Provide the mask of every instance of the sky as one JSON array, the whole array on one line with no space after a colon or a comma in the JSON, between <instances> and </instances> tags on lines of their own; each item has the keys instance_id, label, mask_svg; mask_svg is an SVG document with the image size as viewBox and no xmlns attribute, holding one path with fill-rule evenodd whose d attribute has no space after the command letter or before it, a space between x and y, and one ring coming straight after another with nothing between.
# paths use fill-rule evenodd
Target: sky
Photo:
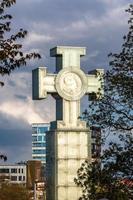
<instances>
[{"instance_id":1,"label":"sky","mask_svg":"<svg viewBox=\"0 0 133 200\"><path fill-rule=\"evenodd\" d=\"M39 101L32 101L32 70L40 66L45 66L49 72L53 73L55 70L55 59L50 57L50 49L56 46L82 46L87 48L86 56L81 59L81 67L86 73L91 70L97 68L102 68L107 69L109 60L107 55L111 52L119 52L123 41L123 36L128 32L128 15L125 10L132 1L130 0L48 0L17 0L17 3L11 8L7 9L7 13L11 13L13 17L12 24L12 33L15 32L21 28L28 30L28 35L22 42L24 52L30 52L35 51L40 53L43 59L39 60L33 60L28 63L27 66L16 70L9 76L0 77L0 80L5 82L5 86L0 88L1 93L0 98L0 152L7 155L9 163L17 162L31 159L31 135L32 131L31 126L32 123L49 122L55 120L55 102L53 98L49 96L47 99ZM87 102L85 99L81 104L83 111L87 106Z\"/></svg>"}]
</instances>

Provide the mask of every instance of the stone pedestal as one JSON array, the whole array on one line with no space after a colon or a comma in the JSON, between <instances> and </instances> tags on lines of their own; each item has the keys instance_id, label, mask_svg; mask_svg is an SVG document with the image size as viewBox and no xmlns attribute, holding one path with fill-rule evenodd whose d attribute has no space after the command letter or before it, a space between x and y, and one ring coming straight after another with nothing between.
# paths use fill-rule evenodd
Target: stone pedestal
<instances>
[{"instance_id":1,"label":"stone pedestal","mask_svg":"<svg viewBox=\"0 0 133 200\"><path fill-rule=\"evenodd\" d=\"M77 171L85 160L86 159L91 159L91 154L90 150L91 150L90 130L86 128L86 126L85 122L79 121L79 123L77 127L68 129L68 128L63 127L63 124L57 120L57 124L53 123L51 125L51 129L47 134L47 144L46 148L47 150L46 154L47 156L46 160L47 176L47 200L78 200L81 195L81 188L77 187L75 183L74 184L74 179L77 175Z\"/></svg>"}]
</instances>

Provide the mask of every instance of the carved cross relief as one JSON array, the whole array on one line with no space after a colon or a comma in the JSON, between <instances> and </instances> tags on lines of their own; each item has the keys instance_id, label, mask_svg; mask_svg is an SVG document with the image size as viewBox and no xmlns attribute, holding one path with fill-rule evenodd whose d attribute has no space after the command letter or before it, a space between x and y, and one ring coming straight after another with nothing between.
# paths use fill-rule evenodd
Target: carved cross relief
<instances>
[{"instance_id":1,"label":"carved cross relief","mask_svg":"<svg viewBox=\"0 0 133 200\"><path fill-rule=\"evenodd\" d=\"M80 115L80 99L86 94L97 93L99 88L101 88L101 82L99 81L99 77L95 76L97 71L99 74L103 73L103 69L97 69L94 73L90 74L85 74L80 68L80 57L86 55L86 49L81 47L58 46L50 50L50 56L56 57L56 74L51 74L47 73L46 67L41 67L33 70L33 99L36 100L47 98L47 94L51 94L56 100L56 120L59 120L63 122L65 127L76 127L78 124L78 119Z\"/></svg>"}]
</instances>

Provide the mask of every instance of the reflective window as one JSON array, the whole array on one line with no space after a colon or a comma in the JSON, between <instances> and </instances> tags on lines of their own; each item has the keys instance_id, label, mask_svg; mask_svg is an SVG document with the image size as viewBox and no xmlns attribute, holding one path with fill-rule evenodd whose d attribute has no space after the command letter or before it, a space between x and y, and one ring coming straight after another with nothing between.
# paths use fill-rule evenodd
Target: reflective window
<instances>
[{"instance_id":1,"label":"reflective window","mask_svg":"<svg viewBox=\"0 0 133 200\"><path fill-rule=\"evenodd\" d=\"M45 154L46 152L46 150L44 149L34 149L33 152L35 154Z\"/></svg>"},{"instance_id":2,"label":"reflective window","mask_svg":"<svg viewBox=\"0 0 133 200\"><path fill-rule=\"evenodd\" d=\"M38 141L42 141L42 136L38 136Z\"/></svg>"},{"instance_id":3,"label":"reflective window","mask_svg":"<svg viewBox=\"0 0 133 200\"><path fill-rule=\"evenodd\" d=\"M37 136L32 136L32 141L37 141Z\"/></svg>"},{"instance_id":4,"label":"reflective window","mask_svg":"<svg viewBox=\"0 0 133 200\"><path fill-rule=\"evenodd\" d=\"M44 132L48 131L48 127L38 127L38 133L46 133Z\"/></svg>"},{"instance_id":5,"label":"reflective window","mask_svg":"<svg viewBox=\"0 0 133 200\"><path fill-rule=\"evenodd\" d=\"M37 134L37 127L32 127L32 132L33 134Z\"/></svg>"},{"instance_id":6,"label":"reflective window","mask_svg":"<svg viewBox=\"0 0 133 200\"><path fill-rule=\"evenodd\" d=\"M36 156L34 157L33 158L33 159L46 161L46 157Z\"/></svg>"},{"instance_id":7,"label":"reflective window","mask_svg":"<svg viewBox=\"0 0 133 200\"><path fill-rule=\"evenodd\" d=\"M45 141L46 141L46 136L44 135L45 136L41 136L43 137L42 140Z\"/></svg>"},{"instance_id":8,"label":"reflective window","mask_svg":"<svg viewBox=\"0 0 133 200\"><path fill-rule=\"evenodd\" d=\"M32 146L35 147L45 147L47 145L43 142L39 143L33 143Z\"/></svg>"}]
</instances>

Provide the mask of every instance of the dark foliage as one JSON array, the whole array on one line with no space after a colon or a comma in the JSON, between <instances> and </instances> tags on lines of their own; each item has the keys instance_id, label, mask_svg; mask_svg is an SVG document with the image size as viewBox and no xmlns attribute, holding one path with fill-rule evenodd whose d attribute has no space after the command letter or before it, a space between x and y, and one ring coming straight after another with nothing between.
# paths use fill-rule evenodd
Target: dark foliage
<instances>
[{"instance_id":1,"label":"dark foliage","mask_svg":"<svg viewBox=\"0 0 133 200\"><path fill-rule=\"evenodd\" d=\"M3 159L5 162L7 159L8 158L4 155L1 155L0 153L0 159Z\"/></svg>"},{"instance_id":2,"label":"dark foliage","mask_svg":"<svg viewBox=\"0 0 133 200\"><path fill-rule=\"evenodd\" d=\"M118 143L114 142L111 142L108 149L104 151L102 156L100 158L101 162L99 164L99 158L90 164L87 160L81 167L78 171L77 176L75 180L76 184L81 187L83 192L82 196L79 200L97 200L101 198L106 198L110 200L128 200L133 199L133 131L133 65L133 3L126 11L131 15L128 22L129 26L129 30L126 36L123 37L124 41L121 52L116 54L110 53L109 55L110 63L109 61L110 68L102 78L104 78L104 97L101 99L96 99L97 101L92 102L89 107L89 111L87 110L83 113L83 118L87 120L89 126L97 126L101 128L109 133L116 133L119 139ZM106 137L103 141L106 142Z\"/></svg>"},{"instance_id":3,"label":"dark foliage","mask_svg":"<svg viewBox=\"0 0 133 200\"><path fill-rule=\"evenodd\" d=\"M127 35L123 37L124 41L121 52L119 53L110 53L109 55L110 63L109 61L110 67L110 68L106 73L104 76L104 83L103 87L104 91L104 97L101 99L90 104L89 110L85 115L84 117L88 120L90 126L95 125L93 126L98 125L102 128L109 128L113 131L127 131L131 132L133 128L133 5L130 5L129 9L125 10L130 14L130 18L128 22L129 24L129 30Z\"/></svg>"},{"instance_id":4,"label":"dark foliage","mask_svg":"<svg viewBox=\"0 0 133 200\"><path fill-rule=\"evenodd\" d=\"M82 188L83 193L80 199L81 200L98 200L101 198L106 198L110 200L130 200L132 199L133 191L133 164L132 166L133 160L133 147L131 144L133 143L133 139L131 135L127 135L123 137L124 146L119 145L121 144L114 143L110 143L109 148L103 152L103 154L100 158L101 163L100 161L99 163L99 158L90 164L90 162L86 161L83 163L77 173L77 178L75 178L75 183Z\"/></svg>"},{"instance_id":5,"label":"dark foliage","mask_svg":"<svg viewBox=\"0 0 133 200\"><path fill-rule=\"evenodd\" d=\"M1 184L0 191L0 200L28 200L30 199L30 195L29 193L24 186L19 185L15 184L7 184L3 183L5 184Z\"/></svg>"}]
</instances>

